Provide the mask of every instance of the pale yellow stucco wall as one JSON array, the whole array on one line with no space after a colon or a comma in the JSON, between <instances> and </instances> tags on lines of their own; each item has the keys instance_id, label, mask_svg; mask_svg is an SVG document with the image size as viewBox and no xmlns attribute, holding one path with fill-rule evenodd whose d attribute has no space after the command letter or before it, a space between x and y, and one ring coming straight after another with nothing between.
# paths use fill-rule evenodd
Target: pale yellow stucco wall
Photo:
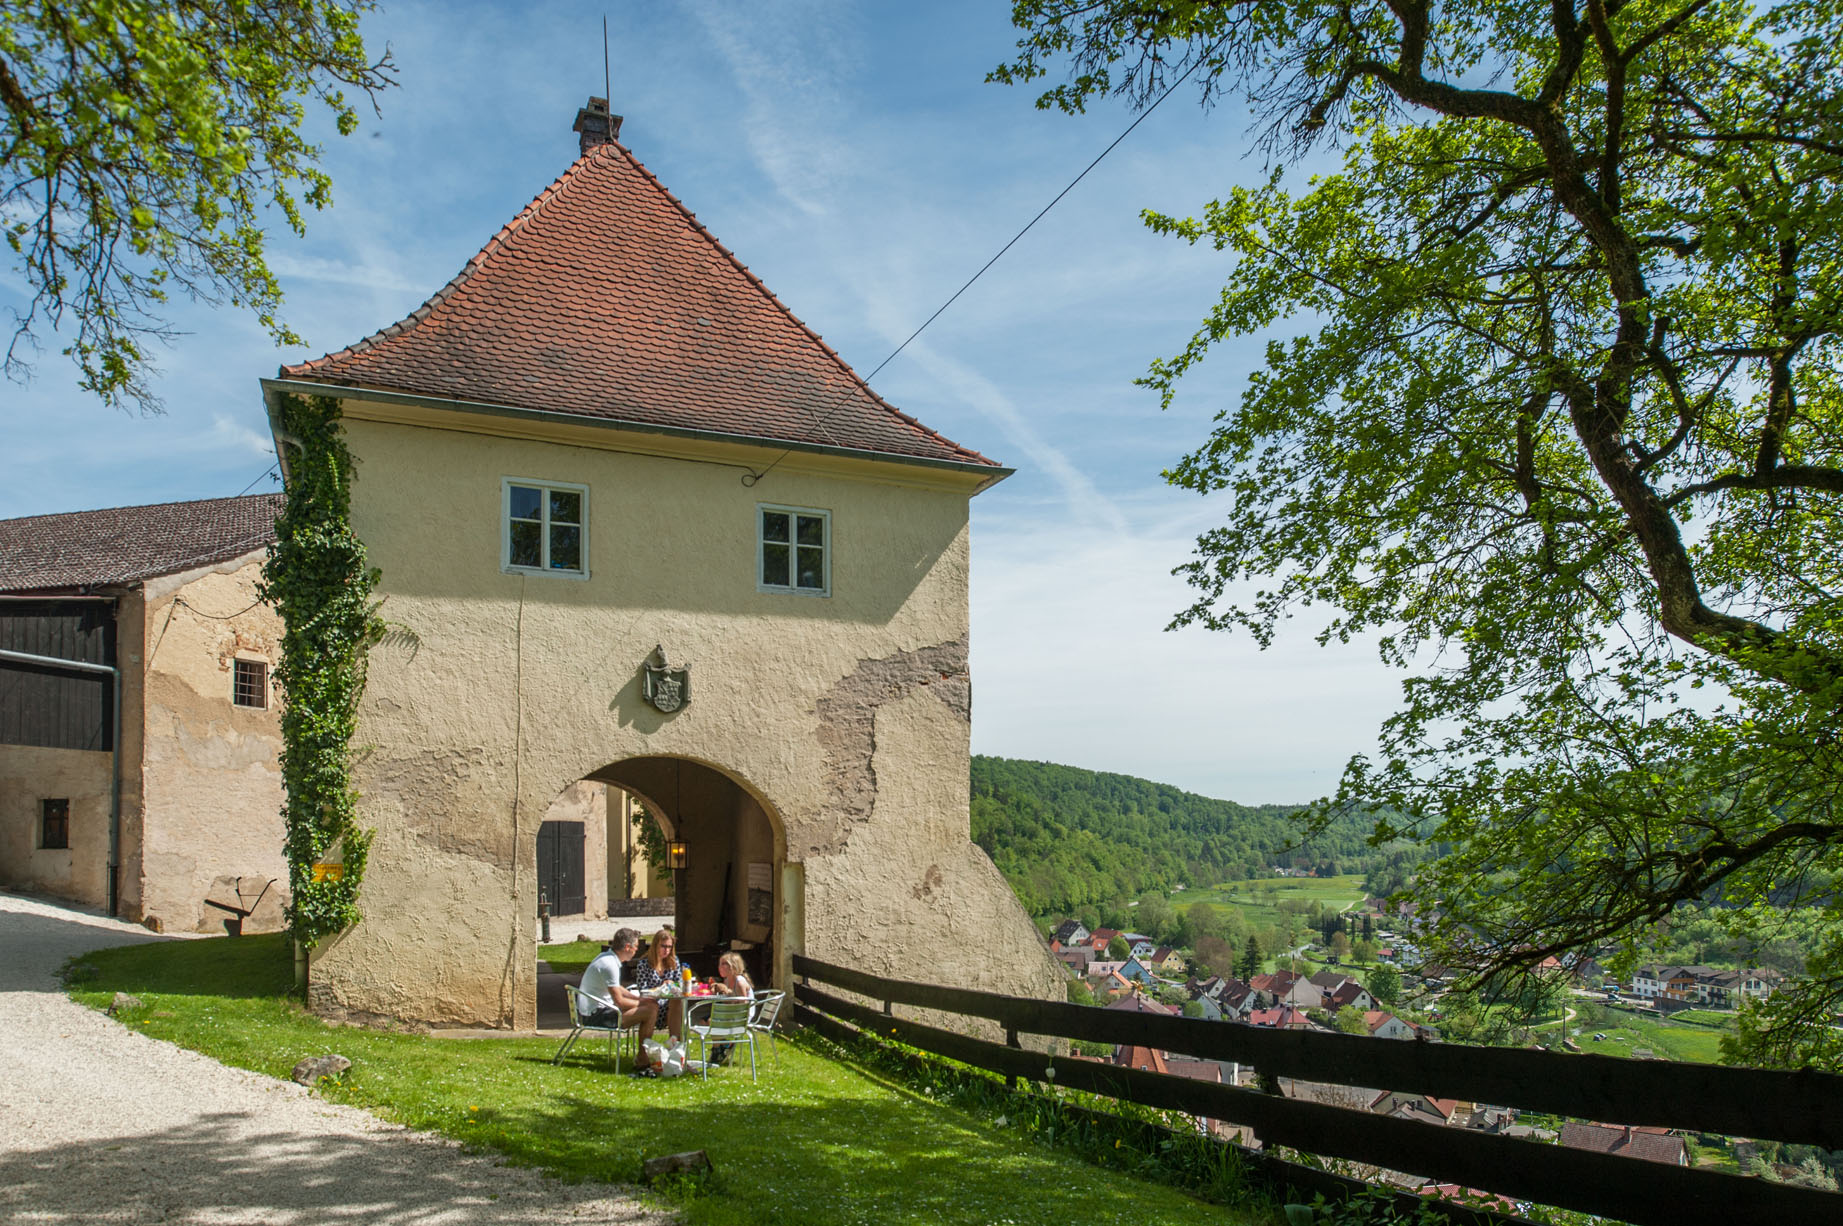
<instances>
[{"instance_id":1,"label":"pale yellow stucco wall","mask_svg":"<svg viewBox=\"0 0 1843 1226\"><path fill-rule=\"evenodd\" d=\"M316 951L312 998L325 1009L455 1024L528 1027L535 1021L534 842L538 823L565 786L614 763L654 754L716 766L761 806L772 832L778 905L797 916L779 942L781 975L789 950L859 966L904 968L912 977L1040 996L1059 996L1063 977L1008 887L967 836L970 691L967 663L968 501L977 479L906 466L791 455L754 489L740 479L776 456L771 450L700 445L587 427L500 437L494 419L348 402L347 440L357 459L352 522L383 574L384 615L395 631L373 654L357 740L361 820L376 829L359 926ZM575 482L589 487L588 580L503 574L500 563L502 478ZM825 509L832 515L832 595L823 599L756 590L755 511L761 502ZM656 644L692 671L692 702L668 716L641 701L639 670Z\"/></svg>"},{"instance_id":2,"label":"pale yellow stucco wall","mask_svg":"<svg viewBox=\"0 0 1843 1226\"><path fill-rule=\"evenodd\" d=\"M287 878L281 810L279 695L271 688L267 709L232 704L233 661L240 658L274 665L279 658L280 622L273 610L255 599L263 554L258 552L219 566L147 582L140 635L121 637L126 668L139 674L140 737L124 740L135 752L138 780L133 804L124 803L124 851L125 901L133 899L132 918L155 917L167 931L223 931L227 913L204 903L220 877L274 880L272 891L285 898ZM279 927L279 911L266 904L244 932Z\"/></svg>"},{"instance_id":3,"label":"pale yellow stucco wall","mask_svg":"<svg viewBox=\"0 0 1843 1226\"><path fill-rule=\"evenodd\" d=\"M107 866L111 757L109 752L11 745L0 746L0 883L68 898L99 908L107 902ZM41 849L41 800L48 798L69 799L68 849Z\"/></svg>"}]
</instances>

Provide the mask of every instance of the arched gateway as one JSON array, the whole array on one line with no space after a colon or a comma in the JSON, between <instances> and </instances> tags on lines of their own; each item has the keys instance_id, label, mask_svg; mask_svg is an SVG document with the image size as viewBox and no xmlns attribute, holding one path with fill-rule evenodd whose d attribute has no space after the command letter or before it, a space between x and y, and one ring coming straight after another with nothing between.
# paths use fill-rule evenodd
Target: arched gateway
<instances>
[{"instance_id":1,"label":"arched gateway","mask_svg":"<svg viewBox=\"0 0 1843 1226\"><path fill-rule=\"evenodd\" d=\"M968 501L1008 471L927 429L882 401L698 224L618 142L619 120L597 99L577 117L583 155L416 314L362 342L264 381L273 419L285 396L334 397L356 466L351 521L378 568L392 634L373 651L356 744L361 823L375 830L358 925L316 952L309 1000L328 1013L522 1029L536 1023L537 847L547 812L565 788L592 779L640 796L688 843L680 938L694 950L738 943L768 960L764 977L781 984L796 951L881 972L1035 995L1060 995L1061 974L998 872L968 838Z\"/></svg>"}]
</instances>

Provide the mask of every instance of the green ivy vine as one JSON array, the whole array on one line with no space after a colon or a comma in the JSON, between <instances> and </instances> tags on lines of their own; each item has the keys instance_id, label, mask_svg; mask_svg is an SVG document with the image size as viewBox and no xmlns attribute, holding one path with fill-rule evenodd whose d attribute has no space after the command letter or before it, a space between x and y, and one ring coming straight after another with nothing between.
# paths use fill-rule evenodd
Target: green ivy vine
<instances>
[{"instance_id":1,"label":"green ivy vine","mask_svg":"<svg viewBox=\"0 0 1843 1226\"><path fill-rule=\"evenodd\" d=\"M284 623L281 658L274 675L284 694L280 764L286 798L283 811L292 901L288 913L294 937L308 947L359 922L358 899L373 831L356 826L356 792L351 781L351 745L365 681L368 649L385 633L373 593L380 572L367 566L366 550L348 523L353 459L343 440L336 398L283 396L278 405L281 445L287 449L287 493L257 594L276 608ZM315 864L341 862L342 872L315 880Z\"/></svg>"}]
</instances>

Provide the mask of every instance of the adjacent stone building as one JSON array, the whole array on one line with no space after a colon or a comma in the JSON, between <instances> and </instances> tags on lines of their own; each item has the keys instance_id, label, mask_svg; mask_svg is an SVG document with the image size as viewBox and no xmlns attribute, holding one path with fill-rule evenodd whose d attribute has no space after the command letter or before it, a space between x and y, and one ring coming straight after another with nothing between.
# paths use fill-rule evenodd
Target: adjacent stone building
<instances>
[{"instance_id":1,"label":"adjacent stone building","mask_svg":"<svg viewBox=\"0 0 1843 1226\"><path fill-rule=\"evenodd\" d=\"M279 929L287 885L277 762L280 735L271 675L280 637L279 621L253 590L281 501L277 494L37 516L0 521L0 884L57 895L174 932Z\"/></svg>"},{"instance_id":2,"label":"adjacent stone building","mask_svg":"<svg viewBox=\"0 0 1843 1226\"><path fill-rule=\"evenodd\" d=\"M535 1022L534 923L540 888L575 894L554 863L580 784L603 784L649 809L674 842L679 948L706 973L721 949L744 951L760 981L786 985L796 952L885 974L1057 997L1064 977L995 866L968 838L970 499L1009 472L889 406L755 277L616 140L621 120L595 99L578 117L582 155L417 312L347 349L283 370L263 387L273 413L287 395L336 397L356 464L351 521L378 568L392 635L373 652L360 724L360 822L376 830L358 926L316 951L309 995L324 1011L520 1029Z\"/></svg>"}]
</instances>

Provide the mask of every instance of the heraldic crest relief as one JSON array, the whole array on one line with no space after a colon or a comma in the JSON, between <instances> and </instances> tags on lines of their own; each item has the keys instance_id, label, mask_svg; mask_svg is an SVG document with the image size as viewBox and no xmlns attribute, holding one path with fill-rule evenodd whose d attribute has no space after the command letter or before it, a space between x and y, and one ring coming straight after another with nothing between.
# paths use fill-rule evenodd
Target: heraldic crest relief
<instances>
[{"instance_id":1,"label":"heraldic crest relief","mask_svg":"<svg viewBox=\"0 0 1843 1226\"><path fill-rule=\"evenodd\" d=\"M642 679L642 696L647 703L662 713L670 714L687 705L690 699L689 666L675 668L671 666L662 645L656 645L651 657L643 664ZM652 663L655 656L658 662Z\"/></svg>"}]
</instances>

